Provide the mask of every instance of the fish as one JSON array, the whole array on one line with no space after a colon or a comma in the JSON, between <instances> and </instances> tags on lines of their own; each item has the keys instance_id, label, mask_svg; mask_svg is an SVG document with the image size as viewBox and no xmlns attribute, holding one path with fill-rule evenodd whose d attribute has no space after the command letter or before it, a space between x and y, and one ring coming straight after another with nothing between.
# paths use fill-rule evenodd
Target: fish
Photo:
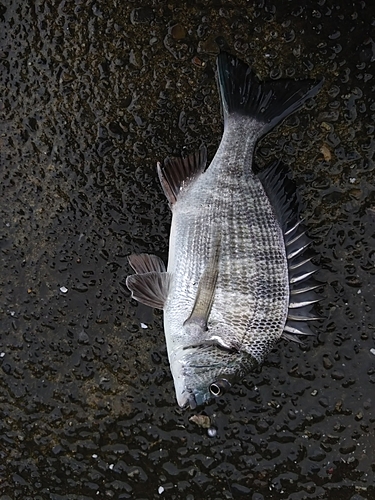
<instances>
[{"instance_id":1,"label":"fish","mask_svg":"<svg viewBox=\"0 0 375 500\"><path fill-rule=\"evenodd\" d=\"M318 92L324 80L283 80L261 81L247 63L226 51L217 56L217 75L224 121L224 131L217 151L208 168L206 146L185 157L169 157L157 165L158 176L172 212L167 268L158 256L146 253L128 256L130 266L136 272L127 277L126 283L133 299L154 308L162 309L167 350L178 406L193 409L221 396L250 372L261 365L270 351L281 338L297 341L312 333L309 322L318 319L311 311L318 300L313 276L317 269L306 254L310 244L298 212L295 186L289 177L286 166L277 160L259 173L254 160L255 146L261 138Z\"/></svg>"}]
</instances>

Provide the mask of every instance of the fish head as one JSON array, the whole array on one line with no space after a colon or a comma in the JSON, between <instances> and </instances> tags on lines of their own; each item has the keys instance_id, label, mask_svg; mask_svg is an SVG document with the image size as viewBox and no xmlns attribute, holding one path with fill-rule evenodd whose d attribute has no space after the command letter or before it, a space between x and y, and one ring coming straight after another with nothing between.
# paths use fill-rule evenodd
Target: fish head
<instances>
[{"instance_id":1,"label":"fish head","mask_svg":"<svg viewBox=\"0 0 375 500\"><path fill-rule=\"evenodd\" d=\"M207 402L216 397L220 397L231 388L232 384L239 380L258 365L256 359L246 352L225 349L220 345L216 343L204 344L186 347L180 350L171 362L171 368L174 380L177 401L180 407L185 407L189 406L192 409Z\"/></svg>"}]
</instances>

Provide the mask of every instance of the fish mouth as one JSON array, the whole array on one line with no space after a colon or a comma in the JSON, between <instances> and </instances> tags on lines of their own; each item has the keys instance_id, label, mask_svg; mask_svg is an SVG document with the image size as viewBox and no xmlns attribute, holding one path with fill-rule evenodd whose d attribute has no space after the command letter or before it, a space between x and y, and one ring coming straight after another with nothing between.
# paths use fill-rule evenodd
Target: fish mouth
<instances>
[{"instance_id":1,"label":"fish mouth","mask_svg":"<svg viewBox=\"0 0 375 500\"><path fill-rule=\"evenodd\" d=\"M186 409L195 410L197 407L202 405L212 398L212 396L210 393L209 397L205 397L205 395L201 395L198 393L193 393L191 392L185 395L183 395L179 400L178 398L178 403L181 408Z\"/></svg>"},{"instance_id":2,"label":"fish mouth","mask_svg":"<svg viewBox=\"0 0 375 500\"><path fill-rule=\"evenodd\" d=\"M184 390L181 394L177 394L177 390L176 393L177 401L180 408L184 409L188 409L195 410L200 403L197 400L195 394L186 390Z\"/></svg>"},{"instance_id":3,"label":"fish mouth","mask_svg":"<svg viewBox=\"0 0 375 500\"><path fill-rule=\"evenodd\" d=\"M198 406L194 394L190 394L189 396L186 404L185 407L186 409L189 405L190 407L190 409L193 410Z\"/></svg>"}]
</instances>

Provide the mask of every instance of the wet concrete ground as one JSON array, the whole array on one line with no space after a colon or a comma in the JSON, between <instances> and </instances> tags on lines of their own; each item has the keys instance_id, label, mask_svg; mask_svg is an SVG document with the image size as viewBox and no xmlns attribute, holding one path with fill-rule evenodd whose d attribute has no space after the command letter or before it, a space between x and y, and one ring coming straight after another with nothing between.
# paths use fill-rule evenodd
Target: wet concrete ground
<instances>
[{"instance_id":1,"label":"wet concrete ground","mask_svg":"<svg viewBox=\"0 0 375 500\"><path fill-rule=\"evenodd\" d=\"M375 499L375 314L374 310L375 238L374 120L375 114L375 8L370 1L326 1L230 2L181 2L39 1L3 0L0 4L0 145L1 149L0 406L0 499L44 500L123 499L315 499ZM195 411L182 411L177 407L165 349L161 315L157 311L153 318L131 301L123 284L129 269L126 256L133 252L152 252L167 260L170 213L157 179L154 163L169 154L193 151L205 142L211 160L221 137L222 123L214 74L218 35L235 54L249 62L262 78L325 76L325 85L313 102L291 118L258 145L257 160L260 167L279 157L290 166L320 261L320 279L327 283L319 311L322 316L317 337L302 347L281 341L260 370L214 404ZM188 418L207 414L217 432L214 438Z\"/></svg>"}]
</instances>

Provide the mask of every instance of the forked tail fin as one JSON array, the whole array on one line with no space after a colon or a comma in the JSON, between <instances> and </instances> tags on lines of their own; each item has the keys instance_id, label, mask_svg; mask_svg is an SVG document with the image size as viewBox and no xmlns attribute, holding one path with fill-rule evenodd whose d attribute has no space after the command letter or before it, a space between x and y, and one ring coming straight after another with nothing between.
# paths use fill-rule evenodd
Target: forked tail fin
<instances>
[{"instance_id":1,"label":"forked tail fin","mask_svg":"<svg viewBox=\"0 0 375 500\"><path fill-rule=\"evenodd\" d=\"M302 106L306 100L316 95L325 80L296 80L284 79L261 82L247 64L226 52L222 52L218 57L217 62L219 83L225 122L232 113L251 117L263 126L259 132L259 137L265 134L289 115Z\"/></svg>"}]
</instances>

